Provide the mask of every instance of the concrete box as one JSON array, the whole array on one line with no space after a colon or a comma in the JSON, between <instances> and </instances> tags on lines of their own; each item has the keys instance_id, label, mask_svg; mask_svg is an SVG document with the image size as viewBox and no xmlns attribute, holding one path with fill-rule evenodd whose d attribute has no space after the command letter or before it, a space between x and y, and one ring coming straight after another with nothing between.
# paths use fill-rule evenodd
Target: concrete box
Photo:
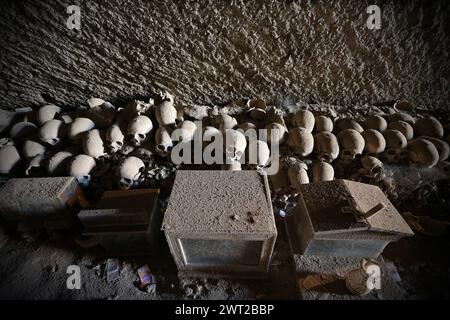
<instances>
[{"instance_id":1,"label":"concrete box","mask_svg":"<svg viewBox=\"0 0 450 320\"><path fill-rule=\"evenodd\" d=\"M0 213L4 218L17 221L25 220L29 222L40 221L71 219L74 214L81 208L86 207L86 201L76 179L72 177L47 177L43 178L16 178L8 180L4 185L0 187Z\"/></svg>"},{"instance_id":2,"label":"concrete box","mask_svg":"<svg viewBox=\"0 0 450 320\"><path fill-rule=\"evenodd\" d=\"M286 218L286 225L292 252L296 254L327 256L354 257L378 257L389 242L396 241L405 236L412 236L413 232L379 187L371 185L345 180L336 180L326 182L306 184L302 185L296 209L293 215Z\"/></svg>"},{"instance_id":3,"label":"concrete box","mask_svg":"<svg viewBox=\"0 0 450 320\"><path fill-rule=\"evenodd\" d=\"M213 171L179 170L177 174L164 218L162 228L164 232L181 277L240 277L257 278L267 276L270 261L277 234L272 208L267 178L254 171Z\"/></svg>"},{"instance_id":4,"label":"concrete box","mask_svg":"<svg viewBox=\"0 0 450 320\"><path fill-rule=\"evenodd\" d=\"M158 201L159 189L138 189L134 190L105 191L96 208L92 210L84 210L79 213L78 216L84 226L83 235L90 236L95 236L100 244L109 254L119 256L144 255L149 255L156 251L159 236L160 232L161 218L158 212Z\"/></svg>"}]
</instances>

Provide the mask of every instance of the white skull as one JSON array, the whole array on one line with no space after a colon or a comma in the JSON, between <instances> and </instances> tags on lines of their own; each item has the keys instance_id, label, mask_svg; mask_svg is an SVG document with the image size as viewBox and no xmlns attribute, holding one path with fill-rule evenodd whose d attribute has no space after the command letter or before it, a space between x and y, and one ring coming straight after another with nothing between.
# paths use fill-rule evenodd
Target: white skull
<instances>
[{"instance_id":1,"label":"white skull","mask_svg":"<svg viewBox=\"0 0 450 320\"><path fill-rule=\"evenodd\" d=\"M315 117L315 128L317 132L323 132L321 131L332 132L333 130L333 126L334 128L333 122L330 118L322 115L320 115Z\"/></svg>"},{"instance_id":2,"label":"white skull","mask_svg":"<svg viewBox=\"0 0 450 320\"><path fill-rule=\"evenodd\" d=\"M313 178L313 182L316 183L324 181L332 181L334 178L334 169L332 165L326 162L320 161L313 166L312 171Z\"/></svg>"},{"instance_id":3,"label":"white skull","mask_svg":"<svg viewBox=\"0 0 450 320\"><path fill-rule=\"evenodd\" d=\"M309 132L311 133L314 127L315 122L315 118L313 113L311 111L305 110L301 110L297 112L296 112L293 118L292 122L295 127L300 127L304 128Z\"/></svg>"},{"instance_id":4,"label":"white skull","mask_svg":"<svg viewBox=\"0 0 450 320\"><path fill-rule=\"evenodd\" d=\"M339 146L338 141L335 135L329 132L324 131L317 133L314 137L314 150L319 160L327 162L331 162L335 160L339 155Z\"/></svg>"},{"instance_id":5,"label":"white skull","mask_svg":"<svg viewBox=\"0 0 450 320\"><path fill-rule=\"evenodd\" d=\"M227 164L232 162L240 160L243 155L245 154L245 150L247 146L247 141L244 135L239 131L232 129L227 129L225 132L225 138L223 142L224 144L225 155L225 159Z\"/></svg>"},{"instance_id":6,"label":"white skull","mask_svg":"<svg viewBox=\"0 0 450 320\"><path fill-rule=\"evenodd\" d=\"M387 128L389 129L396 130L400 131L406 138L408 141L414 138L414 130L412 126L406 122L404 121L394 121L396 122L389 123Z\"/></svg>"},{"instance_id":7,"label":"white skull","mask_svg":"<svg viewBox=\"0 0 450 320\"><path fill-rule=\"evenodd\" d=\"M110 126L106 132L106 142L108 149L109 147L109 152L114 153L122 149L124 142L124 135L122 130L119 124L117 123L116 123L111 126Z\"/></svg>"},{"instance_id":8,"label":"white skull","mask_svg":"<svg viewBox=\"0 0 450 320\"><path fill-rule=\"evenodd\" d=\"M69 175L76 178L80 186L84 187L88 187L91 181L91 171L95 168L96 164L95 159L90 156L83 154L81 154L76 156L69 162L67 170Z\"/></svg>"},{"instance_id":9,"label":"white skull","mask_svg":"<svg viewBox=\"0 0 450 320\"><path fill-rule=\"evenodd\" d=\"M84 134L89 131L95 128L95 125L93 121L87 118L78 117L69 125L67 136L68 134L68 138L74 141L78 141L82 139Z\"/></svg>"},{"instance_id":10,"label":"white skull","mask_svg":"<svg viewBox=\"0 0 450 320\"><path fill-rule=\"evenodd\" d=\"M362 133L364 130L360 124L356 121L352 119L346 118L342 119L340 119L336 121L336 126L339 132L344 130L351 129L352 129L358 132L358 133Z\"/></svg>"},{"instance_id":11,"label":"white skull","mask_svg":"<svg viewBox=\"0 0 450 320\"><path fill-rule=\"evenodd\" d=\"M124 159L121 163L118 169L117 173L119 181L119 185L121 189L129 189L135 185L136 185L141 174L145 170L145 166L144 162L140 159L136 157L131 156Z\"/></svg>"},{"instance_id":12,"label":"white skull","mask_svg":"<svg viewBox=\"0 0 450 320\"><path fill-rule=\"evenodd\" d=\"M38 125L42 125L46 122L55 118L55 117L61 110L60 108L54 105L50 104L51 105L46 105L40 108L37 112L36 118Z\"/></svg>"},{"instance_id":13,"label":"white skull","mask_svg":"<svg viewBox=\"0 0 450 320\"><path fill-rule=\"evenodd\" d=\"M96 159L105 156L104 137L104 132L97 129L93 129L86 133L83 138L83 149L86 154Z\"/></svg>"},{"instance_id":14,"label":"white skull","mask_svg":"<svg viewBox=\"0 0 450 320\"><path fill-rule=\"evenodd\" d=\"M278 144L279 145L283 144L286 139L287 132L286 128L282 125L278 123L269 123L265 128L267 131L267 139L268 143Z\"/></svg>"},{"instance_id":15,"label":"white skull","mask_svg":"<svg viewBox=\"0 0 450 320\"><path fill-rule=\"evenodd\" d=\"M168 131L166 127L159 127L156 132L155 135L156 146L155 148L158 154L159 154L164 157L165 156L171 151L173 147L173 143L170 132Z\"/></svg>"},{"instance_id":16,"label":"white skull","mask_svg":"<svg viewBox=\"0 0 450 320\"><path fill-rule=\"evenodd\" d=\"M185 143L190 141L193 139L195 132L197 129L197 127L194 122L188 120L184 120L180 125L174 132L174 136L175 140L181 142Z\"/></svg>"},{"instance_id":17,"label":"white skull","mask_svg":"<svg viewBox=\"0 0 450 320\"><path fill-rule=\"evenodd\" d=\"M23 145L22 148L22 153L25 157L29 159L34 157L40 154L44 154L46 150L45 146L37 142L30 140L26 140Z\"/></svg>"},{"instance_id":18,"label":"white skull","mask_svg":"<svg viewBox=\"0 0 450 320\"><path fill-rule=\"evenodd\" d=\"M287 144L289 148L301 157L305 157L312 153L314 146L314 140L313 136L310 131L302 127L292 128L294 129L289 130L287 138Z\"/></svg>"},{"instance_id":19,"label":"white skull","mask_svg":"<svg viewBox=\"0 0 450 320\"><path fill-rule=\"evenodd\" d=\"M427 140L433 143L438 151L439 155L440 161L444 161L447 160L450 155L450 148L449 144L445 141L440 139L428 136L422 136L419 138Z\"/></svg>"},{"instance_id":20,"label":"white skull","mask_svg":"<svg viewBox=\"0 0 450 320\"><path fill-rule=\"evenodd\" d=\"M0 174L9 174L19 163L21 159L21 158L16 147L15 146L7 145L0 149Z\"/></svg>"},{"instance_id":21,"label":"white skull","mask_svg":"<svg viewBox=\"0 0 450 320\"><path fill-rule=\"evenodd\" d=\"M382 156L389 162L392 163L398 163L404 158L406 154L405 149L407 142L406 138L400 131L391 129L387 129L383 134L386 141L386 149Z\"/></svg>"},{"instance_id":22,"label":"white skull","mask_svg":"<svg viewBox=\"0 0 450 320\"><path fill-rule=\"evenodd\" d=\"M87 105L88 103L89 108L94 108L101 105L105 103L105 101L104 100L99 98L92 97L87 100Z\"/></svg>"},{"instance_id":23,"label":"white skull","mask_svg":"<svg viewBox=\"0 0 450 320\"><path fill-rule=\"evenodd\" d=\"M386 130L387 126L387 121L382 117L378 115L375 115L371 116L364 121L363 125L365 129L373 129L382 132Z\"/></svg>"},{"instance_id":24,"label":"white skull","mask_svg":"<svg viewBox=\"0 0 450 320\"><path fill-rule=\"evenodd\" d=\"M152 106L152 103L144 103L143 101L135 100L131 102L126 105L125 109L125 113L131 117L135 117L140 115L144 115Z\"/></svg>"},{"instance_id":25,"label":"white skull","mask_svg":"<svg viewBox=\"0 0 450 320\"><path fill-rule=\"evenodd\" d=\"M369 154L373 154L376 155L381 153L385 150L386 146L386 141L384 137L379 131L372 129L368 129L364 131L363 130L362 135L365 141L365 149Z\"/></svg>"},{"instance_id":26,"label":"white skull","mask_svg":"<svg viewBox=\"0 0 450 320\"><path fill-rule=\"evenodd\" d=\"M63 176L66 171L67 166L70 159L73 155L71 152L65 151L60 151L55 154L48 159L47 160L47 164L46 169L48 174L52 176Z\"/></svg>"},{"instance_id":27,"label":"white skull","mask_svg":"<svg viewBox=\"0 0 450 320\"><path fill-rule=\"evenodd\" d=\"M149 138L149 134L153 127L152 121L146 116L138 116L131 121L128 127L128 135L131 139L131 142L136 146L140 146Z\"/></svg>"},{"instance_id":28,"label":"white skull","mask_svg":"<svg viewBox=\"0 0 450 320\"><path fill-rule=\"evenodd\" d=\"M20 139L20 138L33 135L36 131L38 127L34 124L30 122L18 122L11 127L10 134L11 138Z\"/></svg>"},{"instance_id":29,"label":"white skull","mask_svg":"<svg viewBox=\"0 0 450 320\"><path fill-rule=\"evenodd\" d=\"M288 171L288 177L290 185L290 189L293 194L298 194L300 191L302 183L303 184L308 184L309 182L309 178L307 172L307 165L302 162L289 166Z\"/></svg>"},{"instance_id":30,"label":"white skull","mask_svg":"<svg viewBox=\"0 0 450 320\"><path fill-rule=\"evenodd\" d=\"M211 142L216 141L217 138L222 137L222 133L216 128L212 126L205 126L203 130L203 147L205 147L211 143Z\"/></svg>"},{"instance_id":31,"label":"white skull","mask_svg":"<svg viewBox=\"0 0 450 320\"><path fill-rule=\"evenodd\" d=\"M383 154L383 157L390 163L398 163L402 161L406 156L407 153L405 148L387 148Z\"/></svg>"},{"instance_id":32,"label":"white skull","mask_svg":"<svg viewBox=\"0 0 450 320\"><path fill-rule=\"evenodd\" d=\"M254 165L256 165L256 169L260 169L264 167L269 163L270 157L270 150L266 142L259 140L254 140L249 143L248 149L249 157L249 164Z\"/></svg>"},{"instance_id":33,"label":"white skull","mask_svg":"<svg viewBox=\"0 0 450 320\"><path fill-rule=\"evenodd\" d=\"M435 138L442 138L444 135L444 128L443 128L441 123L436 118L429 116L427 116L427 117L419 119L414 124L414 133L415 131L417 137L423 136L427 136Z\"/></svg>"},{"instance_id":34,"label":"white skull","mask_svg":"<svg viewBox=\"0 0 450 320\"><path fill-rule=\"evenodd\" d=\"M415 122L415 119L411 116L408 114L401 112L396 112L398 113L391 114L388 119L390 123L399 121L403 121L413 126Z\"/></svg>"},{"instance_id":35,"label":"white skull","mask_svg":"<svg viewBox=\"0 0 450 320\"><path fill-rule=\"evenodd\" d=\"M367 172L369 176L374 178L378 178L382 176L384 172L384 168L383 164L380 160L375 157L371 156L365 156L361 158L361 163L363 167Z\"/></svg>"},{"instance_id":36,"label":"white skull","mask_svg":"<svg viewBox=\"0 0 450 320\"><path fill-rule=\"evenodd\" d=\"M167 93L162 97L162 102L158 105L156 106L155 111L155 115L159 126L171 126L175 125L177 117L178 112L174 105L174 100L173 96L168 93Z\"/></svg>"},{"instance_id":37,"label":"white skull","mask_svg":"<svg viewBox=\"0 0 450 320\"><path fill-rule=\"evenodd\" d=\"M353 129L346 129L341 131L340 131L337 137L340 148L340 158L344 163L348 163L355 159L356 156L362 154L365 145L365 141L363 137L360 133Z\"/></svg>"},{"instance_id":38,"label":"white skull","mask_svg":"<svg viewBox=\"0 0 450 320\"><path fill-rule=\"evenodd\" d=\"M226 130L235 128L237 125L238 124L236 119L233 117L229 115L225 114L222 114L217 116L217 120L219 125L219 130L223 132L227 131Z\"/></svg>"},{"instance_id":39,"label":"white skull","mask_svg":"<svg viewBox=\"0 0 450 320\"><path fill-rule=\"evenodd\" d=\"M53 146L58 144L65 137L66 131L66 127L63 121L59 120L52 119L44 123L44 125L40 128L39 133L39 138L41 141Z\"/></svg>"},{"instance_id":40,"label":"white skull","mask_svg":"<svg viewBox=\"0 0 450 320\"><path fill-rule=\"evenodd\" d=\"M439 153L437 149L432 142L424 139L416 139L409 142L407 147L408 155L409 160L414 163L420 166L430 167L434 167L438 163L439 159Z\"/></svg>"}]
</instances>

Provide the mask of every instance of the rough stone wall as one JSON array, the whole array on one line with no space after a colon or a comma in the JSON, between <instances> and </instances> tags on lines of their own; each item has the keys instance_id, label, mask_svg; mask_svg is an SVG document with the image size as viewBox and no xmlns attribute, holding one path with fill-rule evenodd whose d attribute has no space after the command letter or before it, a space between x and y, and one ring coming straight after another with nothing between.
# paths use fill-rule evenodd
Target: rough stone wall
<instances>
[{"instance_id":1,"label":"rough stone wall","mask_svg":"<svg viewBox=\"0 0 450 320\"><path fill-rule=\"evenodd\" d=\"M234 98L258 96L279 104L301 100L307 102L324 102L343 105L379 103L405 96L422 107L448 108L450 6L448 1L371 1L353 0L331 1L227 1L125 0L89 1L75 0L37 1L2 1L0 15L0 67L0 108L9 109L25 106L37 106L50 102L65 106L76 107L93 95L119 104L121 100L152 95L157 87L167 88L185 103L220 103ZM366 26L368 4L378 4L382 10L382 30L369 30ZM81 30L68 30L66 7L78 3L81 7Z\"/></svg>"}]
</instances>

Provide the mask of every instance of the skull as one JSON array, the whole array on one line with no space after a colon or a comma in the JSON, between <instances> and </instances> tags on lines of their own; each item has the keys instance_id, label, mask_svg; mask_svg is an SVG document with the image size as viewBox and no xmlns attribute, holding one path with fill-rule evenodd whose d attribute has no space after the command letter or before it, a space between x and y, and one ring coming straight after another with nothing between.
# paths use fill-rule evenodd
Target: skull
<instances>
[{"instance_id":1,"label":"skull","mask_svg":"<svg viewBox=\"0 0 450 320\"><path fill-rule=\"evenodd\" d=\"M314 140L313 136L310 131L302 127L297 127L289 130L287 138L287 144L289 148L301 157L305 157L312 153L314 145Z\"/></svg>"},{"instance_id":2,"label":"skull","mask_svg":"<svg viewBox=\"0 0 450 320\"><path fill-rule=\"evenodd\" d=\"M379 154L383 152L385 150L386 146L386 141L384 137L379 131L372 129L368 129L362 132L362 136L364 137L365 143L365 150L370 154Z\"/></svg>"},{"instance_id":3,"label":"skull","mask_svg":"<svg viewBox=\"0 0 450 320\"><path fill-rule=\"evenodd\" d=\"M364 121L363 125L365 129L373 129L378 131L381 132L385 131L387 127L387 121L382 117L378 115L375 115L368 118Z\"/></svg>"},{"instance_id":4,"label":"skull","mask_svg":"<svg viewBox=\"0 0 450 320\"><path fill-rule=\"evenodd\" d=\"M86 133L83 138L83 149L86 154L96 159L105 156L104 139L104 132L97 129L93 129Z\"/></svg>"},{"instance_id":5,"label":"skull","mask_svg":"<svg viewBox=\"0 0 450 320\"><path fill-rule=\"evenodd\" d=\"M249 163L256 166L257 169L260 169L264 167L269 163L270 155L270 150L266 142L259 140L254 140L249 143L248 149L249 153Z\"/></svg>"},{"instance_id":6,"label":"skull","mask_svg":"<svg viewBox=\"0 0 450 320\"><path fill-rule=\"evenodd\" d=\"M320 161L319 161L312 167L313 181L315 183L325 181L332 181L334 178L334 169L332 165L326 162Z\"/></svg>"},{"instance_id":7,"label":"skull","mask_svg":"<svg viewBox=\"0 0 450 320\"><path fill-rule=\"evenodd\" d=\"M174 132L174 136L175 140L181 142L185 143L190 141L193 139L195 131L197 130L197 127L194 122L188 120L184 120L180 125Z\"/></svg>"},{"instance_id":8,"label":"skull","mask_svg":"<svg viewBox=\"0 0 450 320\"><path fill-rule=\"evenodd\" d=\"M390 115L388 119L390 123L399 121L403 121L407 123L412 126L414 126L415 120L413 117L408 114L402 112L398 112L391 115Z\"/></svg>"},{"instance_id":9,"label":"skull","mask_svg":"<svg viewBox=\"0 0 450 320\"><path fill-rule=\"evenodd\" d=\"M414 125L414 129L416 136L428 136L436 138L442 138L444 134L444 130L442 125L439 120L431 116L428 116L417 120Z\"/></svg>"},{"instance_id":10,"label":"skull","mask_svg":"<svg viewBox=\"0 0 450 320\"><path fill-rule=\"evenodd\" d=\"M87 105L88 103L89 108L94 108L99 106L105 103L106 102L102 99L92 97L87 100Z\"/></svg>"},{"instance_id":11,"label":"skull","mask_svg":"<svg viewBox=\"0 0 450 320\"><path fill-rule=\"evenodd\" d=\"M365 145L365 141L362 135L353 129L345 129L340 132L337 136L340 148L340 158L344 163L348 163L355 159L356 156L362 154Z\"/></svg>"},{"instance_id":12,"label":"skull","mask_svg":"<svg viewBox=\"0 0 450 320\"><path fill-rule=\"evenodd\" d=\"M266 119L266 111L262 109L256 107L250 110L249 114L252 119L262 121Z\"/></svg>"},{"instance_id":13,"label":"skull","mask_svg":"<svg viewBox=\"0 0 450 320\"><path fill-rule=\"evenodd\" d=\"M307 110L301 110L297 112L296 112L292 120L293 126L305 128L307 131L311 133L314 127L315 122L315 118L312 112Z\"/></svg>"},{"instance_id":14,"label":"skull","mask_svg":"<svg viewBox=\"0 0 450 320\"><path fill-rule=\"evenodd\" d=\"M405 154L405 148L407 144L406 138L400 131L391 129L387 129L383 134L386 142L386 149L384 153L383 152L383 157L389 162L394 163L398 163L404 158Z\"/></svg>"},{"instance_id":15,"label":"skull","mask_svg":"<svg viewBox=\"0 0 450 320\"><path fill-rule=\"evenodd\" d=\"M205 147L214 140L215 142L217 138L222 137L222 133L216 128L212 126L205 126L203 130L203 147Z\"/></svg>"},{"instance_id":16,"label":"skull","mask_svg":"<svg viewBox=\"0 0 450 320\"><path fill-rule=\"evenodd\" d=\"M308 184L309 182L309 178L307 172L307 168L306 164L302 162L297 162L299 163L292 164L288 169L288 177L290 185L290 189L293 194L298 194L300 191L302 183L303 184Z\"/></svg>"},{"instance_id":17,"label":"skull","mask_svg":"<svg viewBox=\"0 0 450 320\"><path fill-rule=\"evenodd\" d=\"M81 118L77 118L69 125L68 132L68 138L74 141L78 141L82 139L84 134L89 131L95 128L95 125L93 121L87 118L85 118L79 117Z\"/></svg>"},{"instance_id":18,"label":"skull","mask_svg":"<svg viewBox=\"0 0 450 320\"><path fill-rule=\"evenodd\" d=\"M42 125L48 121L54 119L57 114L61 111L61 109L55 105L49 104L51 105L46 105L40 108L37 112L36 118L38 125Z\"/></svg>"},{"instance_id":19,"label":"skull","mask_svg":"<svg viewBox=\"0 0 450 320\"><path fill-rule=\"evenodd\" d=\"M146 114L152 106L152 103L144 103L143 101L135 100L126 105L124 112L131 118L133 118L137 116Z\"/></svg>"},{"instance_id":20,"label":"skull","mask_svg":"<svg viewBox=\"0 0 450 320\"><path fill-rule=\"evenodd\" d=\"M26 140L23 145L22 148L22 153L25 157L29 159L34 157L40 154L44 154L46 150L45 146L37 142L30 140Z\"/></svg>"},{"instance_id":21,"label":"skull","mask_svg":"<svg viewBox=\"0 0 450 320\"><path fill-rule=\"evenodd\" d=\"M70 159L73 155L74 154L68 151L60 151L55 154L48 159L47 160L47 164L46 169L48 174L52 176L63 176L66 171L67 166Z\"/></svg>"},{"instance_id":22,"label":"skull","mask_svg":"<svg viewBox=\"0 0 450 320\"><path fill-rule=\"evenodd\" d=\"M365 156L361 158L361 163L363 167L367 172L370 177L377 178L381 178L384 174L384 169L383 164L380 160L375 157L371 156Z\"/></svg>"},{"instance_id":23,"label":"skull","mask_svg":"<svg viewBox=\"0 0 450 320\"><path fill-rule=\"evenodd\" d=\"M241 159L242 155L245 155L245 150L247 146L247 141L243 133L239 131L232 129L227 129L225 132L224 147L225 151L226 163L228 164Z\"/></svg>"},{"instance_id":24,"label":"skull","mask_svg":"<svg viewBox=\"0 0 450 320\"><path fill-rule=\"evenodd\" d=\"M9 174L19 163L21 159L21 158L16 147L15 146L7 145L0 149L0 174Z\"/></svg>"},{"instance_id":25,"label":"skull","mask_svg":"<svg viewBox=\"0 0 450 320\"><path fill-rule=\"evenodd\" d=\"M339 132L348 129L352 129L358 132L358 133L362 133L364 130L360 124L354 120L353 119L345 118L343 119L341 119L336 122L336 126Z\"/></svg>"},{"instance_id":26,"label":"skull","mask_svg":"<svg viewBox=\"0 0 450 320\"><path fill-rule=\"evenodd\" d=\"M142 116L138 116L131 121L128 127L128 135L131 139L131 142L136 146L140 146L148 139L150 131L154 128L151 119L146 116Z\"/></svg>"},{"instance_id":27,"label":"skull","mask_svg":"<svg viewBox=\"0 0 450 320\"><path fill-rule=\"evenodd\" d=\"M170 126L175 125L177 117L177 110L174 105L174 100L173 96L168 93L165 93L162 99L162 101L155 109L155 113L157 121L160 127L161 126Z\"/></svg>"},{"instance_id":28,"label":"skull","mask_svg":"<svg viewBox=\"0 0 450 320\"><path fill-rule=\"evenodd\" d=\"M430 167L434 167L438 163L439 159L439 153L437 149L432 142L424 139L416 139L409 142L407 148L408 153L408 157L410 161L421 166Z\"/></svg>"},{"instance_id":29,"label":"skull","mask_svg":"<svg viewBox=\"0 0 450 320\"><path fill-rule=\"evenodd\" d=\"M167 129L167 128L163 127L159 127L156 132L155 137L156 145L156 149L157 153L164 157L165 156L172 150L173 146L173 142L171 136L171 135Z\"/></svg>"},{"instance_id":30,"label":"skull","mask_svg":"<svg viewBox=\"0 0 450 320\"><path fill-rule=\"evenodd\" d=\"M317 133L314 137L314 152L316 153L319 160L327 162L331 162L336 159L339 155L339 145L336 136L329 132L324 131Z\"/></svg>"},{"instance_id":31,"label":"skull","mask_svg":"<svg viewBox=\"0 0 450 320\"><path fill-rule=\"evenodd\" d=\"M413 127L411 125L404 121L394 121L396 122L389 123L387 128L400 131L406 138L408 141L412 139L413 139L414 133Z\"/></svg>"},{"instance_id":32,"label":"skull","mask_svg":"<svg viewBox=\"0 0 450 320\"><path fill-rule=\"evenodd\" d=\"M258 108L259 109L265 110L266 108L266 102L264 100L260 99L251 99L247 101L247 107L250 109Z\"/></svg>"},{"instance_id":33,"label":"skull","mask_svg":"<svg viewBox=\"0 0 450 320\"><path fill-rule=\"evenodd\" d=\"M450 147L448 143L447 142L437 138L426 136L422 136L419 138L427 140L433 143L438 151L439 153L440 162L441 161L446 161L450 154Z\"/></svg>"},{"instance_id":34,"label":"skull","mask_svg":"<svg viewBox=\"0 0 450 320\"><path fill-rule=\"evenodd\" d=\"M219 126L220 131L225 132L226 130L235 128L237 125L237 120L233 117L229 115L225 114L222 114L217 116L217 119Z\"/></svg>"},{"instance_id":35,"label":"skull","mask_svg":"<svg viewBox=\"0 0 450 320\"><path fill-rule=\"evenodd\" d=\"M111 126L110 126L106 132L106 143L109 150L109 152L114 153L122 149L124 142L124 137L123 132L120 125L116 123Z\"/></svg>"},{"instance_id":36,"label":"skull","mask_svg":"<svg viewBox=\"0 0 450 320\"><path fill-rule=\"evenodd\" d=\"M136 185L141 174L145 170L145 166L144 162L140 159L136 157L131 156L124 159L121 163L119 167L117 172L119 181L120 188L125 190L129 189L135 185Z\"/></svg>"},{"instance_id":37,"label":"skull","mask_svg":"<svg viewBox=\"0 0 450 320\"><path fill-rule=\"evenodd\" d=\"M283 144L286 139L286 128L282 125L278 123L269 123L265 128L267 131L267 139L268 143L278 144L279 145Z\"/></svg>"},{"instance_id":38,"label":"skull","mask_svg":"<svg viewBox=\"0 0 450 320\"><path fill-rule=\"evenodd\" d=\"M405 158L406 154L406 149L404 148L387 148L383 154L383 157L390 163L398 163L402 161Z\"/></svg>"},{"instance_id":39,"label":"skull","mask_svg":"<svg viewBox=\"0 0 450 320\"><path fill-rule=\"evenodd\" d=\"M39 133L39 138L41 141L53 146L57 145L64 137L66 133L66 127L63 121L59 120L52 119L44 123L44 125L40 128Z\"/></svg>"},{"instance_id":40,"label":"skull","mask_svg":"<svg viewBox=\"0 0 450 320\"><path fill-rule=\"evenodd\" d=\"M317 132L323 132L321 131L332 132L333 130L333 121L328 117L322 115L318 115L320 116L315 117L315 127Z\"/></svg>"},{"instance_id":41,"label":"skull","mask_svg":"<svg viewBox=\"0 0 450 320\"><path fill-rule=\"evenodd\" d=\"M11 138L19 139L23 137L31 136L32 135L36 132L37 128L38 127L34 124L30 122L18 122L11 127L10 134Z\"/></svg>"},{"instance_id":42,"label":"skull","mask_svg":"<svg viewBox=\"0 0 450 320\"><path fill-rule=\"evenodd\" d=\"M81 154L76 156L69 162L67 170L69 175L76 178L78 182L81 187L88 187L91 181L91 171L95 168L96 164L95 159L85 154Z\"/></svg>"}]
</instances>

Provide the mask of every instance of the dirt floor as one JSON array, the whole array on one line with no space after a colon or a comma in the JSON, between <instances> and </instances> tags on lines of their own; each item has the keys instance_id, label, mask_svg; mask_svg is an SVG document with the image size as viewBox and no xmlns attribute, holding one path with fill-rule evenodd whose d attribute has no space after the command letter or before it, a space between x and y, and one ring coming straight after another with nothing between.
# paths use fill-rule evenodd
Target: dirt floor
<instances>
[{"instance_id":1,"label":"dirt floor","mask_svg":"<svg viewBox=\"0 0 450 320\"><path fill-rule=\"evenodd\" d=\"M176 269L167 247L158 257L143 259L120 258L121 268L119 281L112 283L107 283L105 267L108 256L100 250L96 249L87 252L71 241L57 241L41 240L31 243L19 239L14 235L0 248L0 299L99 299L103 300L128 299L222 299L226 300L243 299L301 299L293 260L289 254L281 219L277 218L277 222L280 233L272 262L269 279L255 280L192 279L178 280ZM449 235L439 238L430 238L417 235L415 237L390 244L386 249L383 255L384 260L393 263L401 279L399 285L406 295L397 298L418 299L449 299L450 295L447 289L450 285L450 266L448 252ZM137 288L134 282L138 279L136 269L147 263L157 279L157 288L155 293L148 293ZM69 276L66 272L69 265L78 265L81 270L81 290L67 290L66 281ZM383 294L375 295L375 299L383 299ZM331 297L316 297L316 299Z\"/></svg>"}]
</instances>

